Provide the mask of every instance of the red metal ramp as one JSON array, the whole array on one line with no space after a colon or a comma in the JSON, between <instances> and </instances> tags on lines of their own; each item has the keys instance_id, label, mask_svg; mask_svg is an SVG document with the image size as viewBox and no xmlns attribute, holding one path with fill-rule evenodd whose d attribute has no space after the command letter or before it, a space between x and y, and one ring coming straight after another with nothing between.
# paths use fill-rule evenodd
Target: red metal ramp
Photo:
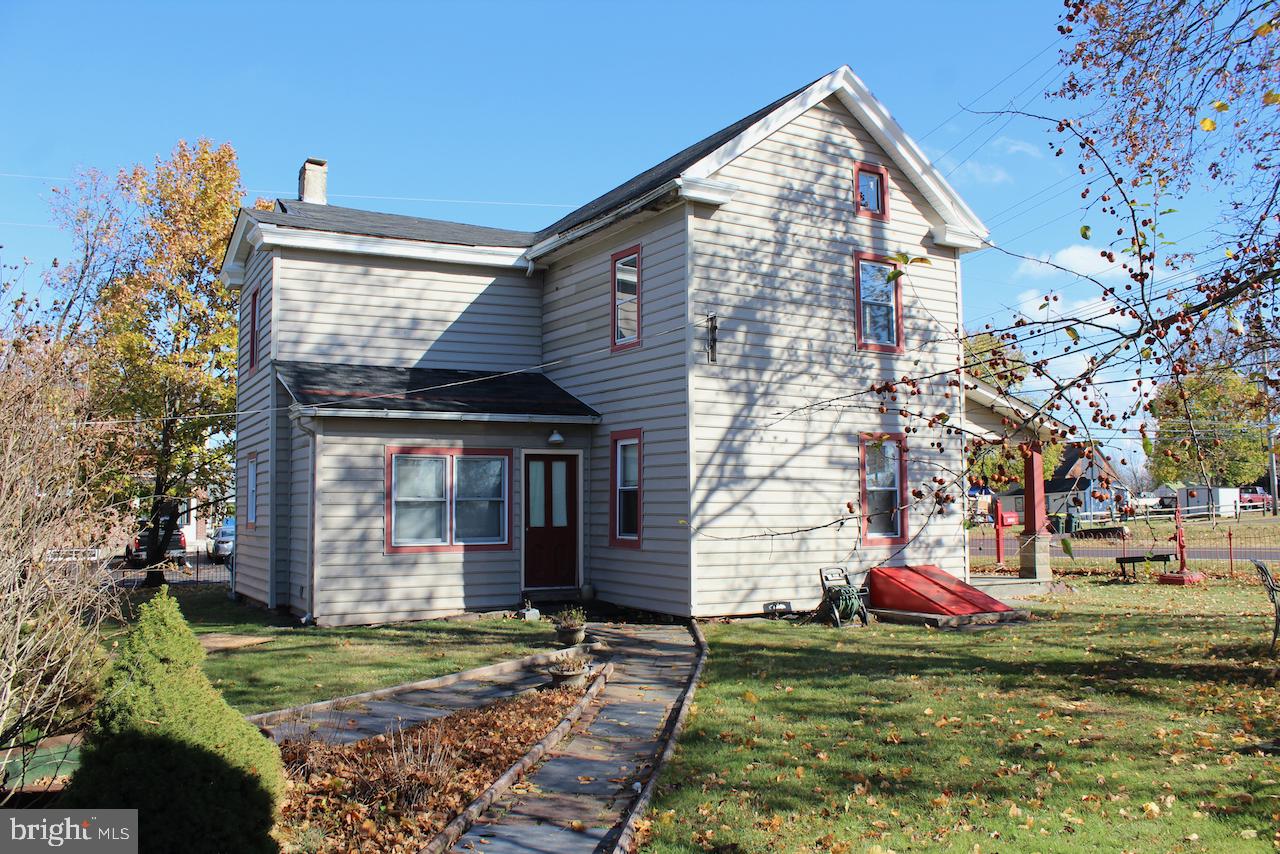
<instances>
[{"instance_id":1,"label":"red metal ramp","mask_svg":"<svg viewBox=\"0 0 1280 854\"><path fill-rule=\"evenodd\" d=\"M1014 611L1010 607L933 565L879 567L871 569L869 580L871 609L878 610L957 616L1009 612Z\"/></svg>"}]
</instances>

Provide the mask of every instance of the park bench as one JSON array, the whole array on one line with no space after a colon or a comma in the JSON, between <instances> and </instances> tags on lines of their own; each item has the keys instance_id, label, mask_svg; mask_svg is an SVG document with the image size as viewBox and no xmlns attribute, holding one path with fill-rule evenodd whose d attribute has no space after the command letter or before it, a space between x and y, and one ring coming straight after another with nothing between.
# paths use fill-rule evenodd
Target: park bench
<instances>
[{"instance_id":1,"label":"park bench","mask_svg":"<svg viewBox=\"0 0 1280 854\"><path fill-rule=\"evenodd\" d=\"M838 628L845 622L851 621L856 617L865 627L868 623L868 611L869 591L867 580L869 573L865 571L851 576L846 568L839 566L828 566L820 569L820 579L823 595L817 615L830 619L833 625Z\"/></svg>"},{"instance_id":2,"label":"park bench","mask_svg":"<svg viewBox=\"0 0 1280 854\"><path fill-rule=\"evenodd\" d=\"M1266 564L1256 559L1251 559L1257 569L1262 583L1272 604L1274 613L1273 634L1270 650L1270 654L1274 657L1277 638L1280 634L1280 589Z\"/></svg>"},{"instance_id":3,"label":"park bench","mask_svg":"<svg viewBox=\"0 0 1280 854\"><path fill-rule=\"evenodd\" d=\"M1138 563L1142 563L1145 568L1149 562L1168 564L1173 557L1172 553L1161 553L1159 554L1147 554L1119 557L1115 558L1119 571L1121 580L1138 581L1136 567Z\"/></svg>"}]
</instances>

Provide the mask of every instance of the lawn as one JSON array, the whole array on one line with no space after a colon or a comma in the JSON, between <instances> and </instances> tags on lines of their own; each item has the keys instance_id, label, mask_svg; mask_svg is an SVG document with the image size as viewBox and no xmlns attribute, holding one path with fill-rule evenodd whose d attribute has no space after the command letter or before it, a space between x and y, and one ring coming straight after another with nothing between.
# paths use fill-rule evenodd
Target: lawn
<instances>
[{"instance_id":1,"label":"lawn","mask_svg":"<svg viewBox=\"0 0 1280 854\"><path fill-rule=\"evenodd\" d=\"M1270 637L1270 606L1258 585L1221 581L1195 588L1110 584L1100 579L1075 578L1075 591L1036 603L1033 623L964 634L885 624L842 630L759 620L708 625L711 654L690 720L653 806L649 852L1031 851L1272 851L1280 813L1280 760L1237 749L1280 736L1276 662L1264 657Z\"/></svg>"},{"instance_id":2,"label":"lawn","mask_svg":"<svg viewBox=\"0 0 1280 854\"><path fill-rule=\"evenodd\" d=\"M554 630L546 623L531 623L510 619L488 618L472 622L426 621L367 627L333 628L297 628L297 620L228 600L224 588L170 587L184 615L197 634L222 633L271 638L266 644L208 654L204 670L231 705L247 715L437 676L554 648ZM151 593L142 593L132 599L135 605Z\"/></svg>"}]
</instances>

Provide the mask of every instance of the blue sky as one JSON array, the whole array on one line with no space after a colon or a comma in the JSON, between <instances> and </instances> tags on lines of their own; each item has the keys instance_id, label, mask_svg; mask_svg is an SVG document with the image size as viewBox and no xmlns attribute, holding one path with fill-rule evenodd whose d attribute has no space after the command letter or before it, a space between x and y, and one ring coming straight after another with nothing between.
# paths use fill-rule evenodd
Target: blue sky
<instances>
[{"instance_id":1,"label":"blue sky","mask_svg":"<svg viewBox=\"0 0 1280 854\"><path fill-rule=\"evenodd\" d=\"M27 256L38 269L69 247L49 225L47 178L63 178L82 165L111 170L166 154L178 138L208 137L235 145L249 195L294 195L297 167L307 155L328 158L331 203L514 228L537 228L728 123L844 63L851 65L990 226L994 240L1024 254L1095 264L1096 249L1082 248L1079 188L1071 157L1049 157L1045 129L1029 121L963 113L1013 105L1034 111L1058 111L1037 94L1057 79L1057 3L989 2L980 5L940 2L874 3L557 3L553 2L128 4L6 1L0 8L0 78L6 81L0 136L0 239L6 264ZM965 257L966 324L1003 321L1012 307L1035 307L1043 290L1061 289L1064 306L1094 298L1096 287L987 250ZM1204 224L1189 215L1169 233L1189 233Z\"/></svg>"}]
</instances>

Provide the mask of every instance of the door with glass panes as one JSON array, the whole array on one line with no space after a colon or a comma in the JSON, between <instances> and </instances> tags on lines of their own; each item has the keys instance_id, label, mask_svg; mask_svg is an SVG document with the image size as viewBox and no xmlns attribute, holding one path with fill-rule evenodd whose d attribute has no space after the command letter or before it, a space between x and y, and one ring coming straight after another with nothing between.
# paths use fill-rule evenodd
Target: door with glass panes
<instances>
[{"instance_id":1,"label":"door with glass panes","mask_svg":"<svg viewBox=\"0 0 1280 854\"><path fill-rule=\"evenodd\" d=\"M529 588L572 587L577 585L578 539L578 480L576 455L526 454L524 458L524 587Z\"/></svg>"}]
</instances>

